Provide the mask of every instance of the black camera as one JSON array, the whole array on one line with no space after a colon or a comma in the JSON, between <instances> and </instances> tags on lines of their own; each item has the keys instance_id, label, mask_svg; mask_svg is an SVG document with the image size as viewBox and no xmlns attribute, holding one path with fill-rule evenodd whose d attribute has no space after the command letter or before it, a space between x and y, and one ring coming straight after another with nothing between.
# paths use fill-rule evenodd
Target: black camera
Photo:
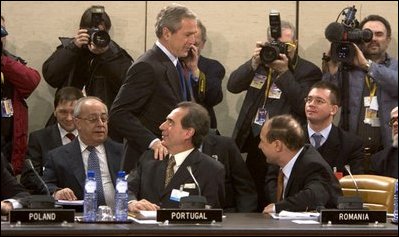
<instances>
[{"instance_id":1,"label":"black camera","mask_svg":"<svg viewBox=\"0 0 399 237\"><path fill-rule=\"evenodd\" d=\"M279 54L281 53L283 54L287 54L287 45L277 39L281 37L281 25L280 16L279 12L275 11L271 11L269 15L270 27L270 31L272 39L272 41L268 43L266 43L264 47L263 46L260 52L260 57L262 64L266 64L270 63L279 58Z\"/></svg>"},{"instance_id":2,"label":"black camera","mask_svg":"<svg viewBox=\"0 0 399 237\"><path fill-rule=\"evenodd\" d=\"M352 63L356 53L356 49L353 43L358 44L365 42L370 42L373 36L373 32L368 29L363 30L359 29L359 22L355 19L356 10L355 6L346 8L340 12L345 16L341 24L336 22L329 24L325 31L325 36L331 43L331 60L338 61L350 64Z\"/></svg>"},{"instance_id":3,"label":"black camera","mask_svg":"<svg viewBox=\"0 0 399 237\"><path fill-rule=\"evenodd\" d=\"M103 30L101 30L97 27L103 22L102 17L105 12L104 7L102 6L93 6L91 9L91 27L88 31L89 37L89 45L92 41L96 47L104 48L104 47L108 46L111 40L110 36L107 31Z\"/></svg>"}]
</instances>

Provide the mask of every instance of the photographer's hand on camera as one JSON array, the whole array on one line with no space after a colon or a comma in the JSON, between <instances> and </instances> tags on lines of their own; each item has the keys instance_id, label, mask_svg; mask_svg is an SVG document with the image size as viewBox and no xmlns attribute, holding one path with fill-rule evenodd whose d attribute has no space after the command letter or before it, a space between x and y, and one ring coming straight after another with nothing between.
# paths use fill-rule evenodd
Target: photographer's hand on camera
<instances>
[{"instance_id":1,"label":"photographer's hand on camera","mask_svg":"<svg viewBox=\"0 0 399 237\"><path fill-rule=\"evenodd\" d=\"M256 41L256 48L254 50L251 62L251 66L254 71L257 69L261 62L260 57L260 52L265 43L263 42L258 41L257 43Z\"/></svg>"},{"instance_id":2,"label":"photographer's hand on camera","mask_svg":"<svg viewBox=\"0 0 399 237\"><path fill-rule=\"evenodd\" d=\"M87 45L89 41L89 37L87 29L79 29L76 36L75 36L73 40L74 43L78 48L82 48L83 45Z\"/></svg>"},{"instance_id":3,"label":"photographer's hand on camera","mask_svg":"<svg viewBox=\"0 0 399 237\"><path fill-rule=\"evenodd\" d=\"M340 65L340 62L334 61L336 60L331 59L331 50L329 50L328 53L324 53L323 55L322 62L322 71L323 73L327 73L327 72L331 74L332 75L336 74Z\"/></svg>"},{"instance_id":4,"label":"photographer's hand on camera","mask_svg":"<svg viewBox=\"0 0 399 237\"><path fill-rule=\"evenodd\" d=\"M357 45L353 43L354 46L356 50L356 53L353 61L353 65L357 66L358 67L367 72L369 71L369 69L370 65L368 60L366 58L361 50Z\"/></svg>"},{"instance_id":5,"label":"photographer's hand on camera","mask_svg":"<svg viewBox=\"0 0 399 237\"><path fill-rule=\"evenodd\" d=\"M275 60L267 66L269 67L279 74L279 75L289 70L289 60L286 54L279 54L279 56L280 58Z\"/></svg>"},{"instance_id":6,"label":"photographer's hand on camera","mask_svg":"<svg viewBox=\"0 0 399 237\"><path fill-rule=\"evenodd\" d=\"M108 45L105 47L100 47L96 46L92 41L89 45L88 43L88 48L92 53L97 55L105 53L109 48L109 45Z\"/></svg>"}]
</instances>

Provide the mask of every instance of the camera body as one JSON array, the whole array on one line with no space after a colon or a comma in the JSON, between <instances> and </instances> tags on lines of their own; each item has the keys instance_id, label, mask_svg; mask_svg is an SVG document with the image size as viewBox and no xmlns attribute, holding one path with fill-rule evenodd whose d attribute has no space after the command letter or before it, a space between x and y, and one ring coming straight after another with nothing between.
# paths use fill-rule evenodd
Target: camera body
<instances>
[{"instance_id":1,"label":"camera body","mask_svg":"<svg viewBox=\"0 0 399 237\"><path fill-rule=\"evenodd\" d=\"M326 36L331 42L331 60L338 61L350 64L352 63L356 54L356 49L353 43L358 44L365 42L370 42L373 36L373 32L368 29L362 30L358 28L359 24L355 17L356 11L355 6L348 8L347 12L343 11L346 18L342 21L341 26L336 25L332 26L332 24L339 24L337 23L333 23L329 25L326 30ZM331 36L334 32L335 36ZM327 32L329 29L330 26L330 32Z\"/></svg>"},{"instance_id":2,"label":"camera body","mask_svg":"<svg viewBox=\"0 0 399 237\"><path fill-rule=\"evenodd\" d=\"M97 27L102 23L102 16L105 12L105 11L103 6L93 6L91 9L91 28L88 29L89 39L89 45L92 41L96 47L104 48L104 47L108 46L111 40L110 36L107 31L98 29Z\"/></svg>"},{"instance_id":3,"label":"camera body","mask_svg":"<svg viewBox=\"0 0 399 237\"><path fill-rule=\"evenodd\" d=\"M265 44L265 46L261 49L260 53L260 57L261 61L263 64L267 64L272 62L279 58L279 54L287 54L287 45L277 39L281 37L281 24L280 15L278 11L274 11L272 10L269 15L270 29L272 40L271 42Z\"/></svg>"}]
</instances>

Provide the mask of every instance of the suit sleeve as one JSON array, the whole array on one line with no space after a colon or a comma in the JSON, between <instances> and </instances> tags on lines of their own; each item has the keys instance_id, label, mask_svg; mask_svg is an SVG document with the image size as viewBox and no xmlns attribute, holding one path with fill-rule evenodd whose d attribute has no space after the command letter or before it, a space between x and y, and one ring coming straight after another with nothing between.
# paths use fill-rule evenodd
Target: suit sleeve
<instances>
[{"instance_id":1,"label":"suit sleeve","mask_svg":"<svg viewBox=\"0 0 399 237\"><path fill-rule=\"evenodd\" d=\"M58 184L58 179L57 174L55 169L54 160L55 152L53 152L54 150L53 151L49 151L48 156L48 158L45 164L45 168L43 174L43 179L47 186L51 194L52 194L59 189Z\"/></svg>"},{"instance_id":2,"label":"suit sleeve","mask_svg":"<svg viewBox=\"0 0 399 237\"><path fill-rule=\"evenodd\" d=\"M251 65L251 60L249 60L234 71L231 74L228 81L227 86L228 91L236 94L241 92L247 90L251 83L255 75L255 73Z\"/></svg>"}]
</instances>

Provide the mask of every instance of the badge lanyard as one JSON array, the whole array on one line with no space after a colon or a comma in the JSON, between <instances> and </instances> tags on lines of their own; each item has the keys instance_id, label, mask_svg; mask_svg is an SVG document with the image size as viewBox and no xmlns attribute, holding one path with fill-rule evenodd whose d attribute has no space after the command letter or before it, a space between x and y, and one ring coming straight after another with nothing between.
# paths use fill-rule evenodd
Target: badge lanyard
<instances>
[{"instance_id":1,"label":"badge lanyard","mask_svg":"<svg viewBox=\"0 0 399 237\"><path fill-rule=\"evenodd\" d=\"M265 98L262 108L265 108L266 101L268 97L271 84L272 71L273 70L269 68L268 76L267 77L267 81L265 93Z\"/></svg>"},{"instance_id":2,"label":"badge lanyard","mask_svg":"<svg viewBox=\"0 0 399 237\"><path fill-rule=\"evenodd\" d=\"M375 83L372 84L372 82L368 75L365 76L365 81L370 93L370 102L371 100L375 95L377 87L377 84Z\"/></svg>"}]
</instances>

